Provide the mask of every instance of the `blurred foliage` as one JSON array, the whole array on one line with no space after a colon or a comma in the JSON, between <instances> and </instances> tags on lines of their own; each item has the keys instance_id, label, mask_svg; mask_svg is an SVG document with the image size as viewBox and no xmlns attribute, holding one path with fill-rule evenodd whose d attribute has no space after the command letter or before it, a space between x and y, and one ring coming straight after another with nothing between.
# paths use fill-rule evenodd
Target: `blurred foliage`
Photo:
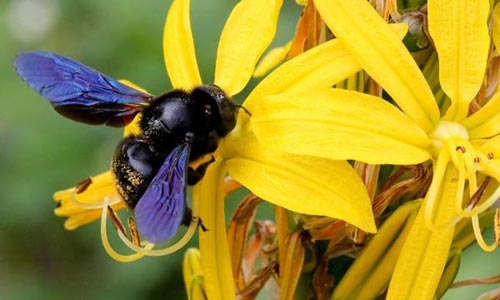
<instances>
[{"instance_id":1,"label":"blurred foliage","mask_svg":"<svg viewBox=\"0 0 500 300\"><path fill-rule=\"evenodd\" d=\"M60 117L52 108L18 78L11 63L18 52L33 50L53 51L73 58L118 79L126 78L142 86L154 94L159 94L171 88L163 63L162 50L162 35L164 20L170 1L160 0L145 1L121 0L8 0L0 2L0 39L3 45L0 54L0 147L0 299L64 299L68 298L87 299L185 299L180 266L182 252L159 258L146 258L130 264L117 263L107 256L101 246L98 223L70 232L63 230L63 219L54 216L52 195L54 191L72 186L87 176L97 174L107 169L115 146L121 137L121 130L103 127L86 126ZM212 82L218 36L225 21L236 1L210 1L192 0L192 24L200 69L205 82ZM294 1L288 0L282 13L275 45L282 45L292 37L300 10ZM472 265L463 264L474 271L478 267L477 257L489 257L475 252L472 260L467 252L463 257L473 261ZM46 21L51 25L43 32L33 33L21 25L27 23L37 30ZM242 194L237 192L233 200L228 201L228 218ZM264 205L262 217L270 218L272 209L269 205ZM464 278L477 275L466 271ZM236 100L240 102L246 93L242 93ZM485 276L492 273L487 271L476 276ZM459 299L459 293L453 293L453 299Z\"/></svg>"},{"instance_id":2,"label":"blurred foliage","mask_svg":"<svg viewBox=\"0 0 500 300\"><path fill-rule=\"evenodd\" d=\"M71 298L88 299L182 299L186 297L183 289L180 264L183 252L160 258L147 258L131 264L117 263L107 256L101 245L97 223L70 232L63 229L63 219L54 216L52 195L54 191L72 186L87 176L99 173L107 169L115 146L121 137L121 131L111 128L87 126L65 119L54 112L52 108L18 78L12 66L13 58L22 51L37 50L53 51L73 58L118 79L127 78L155 94L163 93L171 88L164 66L162 52L162 35L165 16L171 1L157 0L152 1L46 0L14 0L0 2L0 37L3 46L0 52L0 86L2 106L0 113L0 199L2 205L0 211L0 299L62 299ZM218 36L230 11L237 1L192 1L192 23L200 68L206 82L212 81ZM300 8L290 1L283 12L277 43L283 43L291 37ZM31 34L24 26L26 22L40 26L48 22L53 25L44 32Z\"/></svg>"}]
</instances>

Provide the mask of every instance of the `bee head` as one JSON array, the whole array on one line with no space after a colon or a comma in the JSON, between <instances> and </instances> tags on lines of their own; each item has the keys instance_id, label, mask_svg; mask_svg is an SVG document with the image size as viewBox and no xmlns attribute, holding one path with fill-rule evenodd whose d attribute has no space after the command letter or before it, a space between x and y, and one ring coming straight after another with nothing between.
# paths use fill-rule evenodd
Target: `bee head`
<instances>
[{"instance_id":1,"label":"bee head","mask_svg":"<svg viewBox=\"0 0 500 300\"><path fill-rule=\"evenodd\" d=\"M192 97L201 103L205 103L210 106L212 113L214 113L216 120L215 124L217 133L220 137L223 137L233 130L236 124L237 108L233 102L220 87L212 84L207 84L195 88L192 92Z\"/></svg>"}]
</instances>

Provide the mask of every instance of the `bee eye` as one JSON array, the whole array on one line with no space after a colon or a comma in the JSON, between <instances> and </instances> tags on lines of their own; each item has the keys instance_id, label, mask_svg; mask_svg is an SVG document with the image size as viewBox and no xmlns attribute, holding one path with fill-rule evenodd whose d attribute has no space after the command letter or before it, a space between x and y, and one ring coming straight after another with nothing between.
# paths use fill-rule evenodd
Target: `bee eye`
<instances>
[{"instance_id":1,"label":"bee eye","mask_svg":"<svg viewBox=\"0 0 500 300\"><path fill-rule=\"evenodd\" d=\"M204 115L207 116L211 116L212 114L212 109L210 105L206 104L204 106Z\"/></svg>"}]
</instances>

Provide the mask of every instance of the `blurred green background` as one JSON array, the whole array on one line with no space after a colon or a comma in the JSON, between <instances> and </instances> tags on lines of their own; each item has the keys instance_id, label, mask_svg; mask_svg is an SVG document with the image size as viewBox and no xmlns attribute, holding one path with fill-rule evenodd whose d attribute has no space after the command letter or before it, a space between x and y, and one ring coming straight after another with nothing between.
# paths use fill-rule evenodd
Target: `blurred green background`
<instances>
[{"instance_id":1,"label":"blurred green background","mask_svg":"<svg viewBox=\"0 0 500 300\"><path fill-rule=\"evenodd\" d=\"M72 186L87 176L97 174L107 169L115 146L121 137L121 130L103 127L86 126L63 118L53 111L50 105L29 88L17 77L12 66L13 58L22 51L37 50L53 51L76 59L115 78L127 78L157 95L171 88L164 68L161 39L165 17L170 1L160 0L140 1L126 0L10 0L0 2L0 104L0 299L185 299L180 266L182 252L166 257L143 259L137 262L126 264L116 262L107 256L101 245L97 223L70 232L63 229L63 219L54 216L52 195L54 191ZM192 4L192 24L200 69L205 82L212 82L218 36L225 21L236 1L210 1L194 0ZM463 277L492 275L498 269L490 261L499 262L497 254L485 255L476 249L463 255L468 260ZM278 33L275 44L280 45L291 38L300 9L293 0L287 0L281 15ZM477 289L463 288L448 299L473 299L480 293ZM235 100L242 101L244 94Z\"/></svg>"}]
</instances>

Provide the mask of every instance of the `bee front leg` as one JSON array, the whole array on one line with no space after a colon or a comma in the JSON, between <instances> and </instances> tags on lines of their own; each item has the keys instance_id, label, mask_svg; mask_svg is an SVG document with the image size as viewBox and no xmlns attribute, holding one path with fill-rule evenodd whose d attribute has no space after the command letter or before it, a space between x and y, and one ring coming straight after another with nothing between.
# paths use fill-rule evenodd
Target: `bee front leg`
<instances>
[{"instance_id":1,"label":"bee front leg","mask_svg":"<svg viewBox=\"0 0 500 300\"><path fill-rule=\"evenodd\" d=\"M212 156L210 160L206 162L201 164L195 169L191 167L188 168L187 181L189 185L193 185L200 181L204 175L209 165L215 162L215 158Z\"/></svg>"},{"instance_id":2,"label":"bee front leg","mask_svg":"<svg viewBox=\"0 0 500 300\"><path fill-rule=\"evenodd\" d=\"M191 208L187 207L186 208L182 221L182 223L183 225L188 226L193 222L197 223L198 225L203 231L204 232L208 231L208 230L204 225L200 217L196 216L193 216Z\"/></svg>"}]
</instances>

